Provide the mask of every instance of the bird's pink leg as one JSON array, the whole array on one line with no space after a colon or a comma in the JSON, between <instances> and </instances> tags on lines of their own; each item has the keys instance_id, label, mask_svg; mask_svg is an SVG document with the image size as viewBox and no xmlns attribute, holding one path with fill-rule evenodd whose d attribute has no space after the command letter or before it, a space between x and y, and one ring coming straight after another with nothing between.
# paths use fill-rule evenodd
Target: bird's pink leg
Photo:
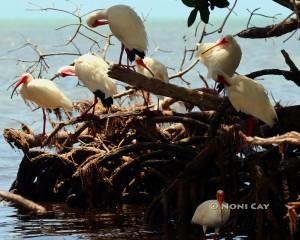
<instances>
[{"instance_id":1,"label":"bird's pink leg","mask_svg":"<svg viewBox=\"0 0 300 240\"><path fill-rule=\"evenodd\" d=\"M127 56L127 67L129 70L129 58Z\"/></svg>"},{"instance_id":2,"label":"bird's pink leg","mask_svg":"<svg viewBox=\"0 0 300 240\"><path fill-rule=\"evenodd\" d=\"M121 47L121 51L119 59L119 64L118 65L122 67L127 67L129 69L130 67L134 68L132 67L134 66L129 66L129 60L127 56L127 64L125 65L122 64L122 60L124 51L125 49L127 52L127 48L126 50L125 47L122 43Z\"/></svg>"},{"instance_id":3,"label":"bird's pink leg","mask_svg":"<svg viewBox=\"0 0 300 240\"><path fill-rule=\"evenodd\" d=\"M46 126L46 115L45 110L46 109L42 108L43 114L43 130L42 135L45 136L46 134L45 130Z\"/></svg>"},{"instance_id":4,"label":"bird's pink leg","mask_svg":"<svg viewBox=\"0 0 300 240\"><path fill-rule=\"evenodd\" d=\"M92 113L93 116L95 112L96 103L97 104L98 103L98 99L95 95L93 106Z\"/></svg>"},{"instance_id":5,"label":"bird's pink leg","mask_svg":"<svg viewBox=\"0 0 300 240\"><path fill-rule=\"evenodd\" d=\"M255 121L254 117L250 116L249 116L246 121L247 131L246 135L249 136L253 136L254 133Z\"/></svg>"},{"instance_id":6,"label":"bird's pink leg","mask_svg":"<svg viewBox=\"0 0 300 240\"><path fill-rule=\"evenodd\" d=\"M122 43L121 46L121 51L119 59L119 65L121 65L122 61L123 54L125 47Z\"/></svg>"},{"instance_id":7,"label":"bird's pink leg","mask_svg":"<svg viewBox=\"0 0 300 240\"><path fill-rule=\"evenodd\" d=\"M85 110L78 118L80 118L90 115L94 116L95 111L95 107L98 102L98 100L96 96L95 95L94 102L94 103ZM92 109L92 113L90 114L87 113L91 110L89 109Z\"/></svg>"},{"instance_id":8,"label":"bird's pink leg","mask_svg":"<svg viewBox=\"0 0 300 240\"><path fill-rule=\"evenodd\" d=\"M147 92L142 90L141 90L144 101L144 107L145 105L148 110L149 108L149 103L148 98L144 95L146 94L147 96Z\"/></svg>"}]
</instances>

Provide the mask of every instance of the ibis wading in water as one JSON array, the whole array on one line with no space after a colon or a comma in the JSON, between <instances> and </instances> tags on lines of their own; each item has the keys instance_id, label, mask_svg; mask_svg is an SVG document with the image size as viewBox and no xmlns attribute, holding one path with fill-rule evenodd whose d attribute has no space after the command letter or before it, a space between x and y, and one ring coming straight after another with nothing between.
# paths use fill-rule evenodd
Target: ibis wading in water
<instances>
[{"instance_id":1,"label":"ibis wading in water","mask_svg":"<svg viewBox=\"0 0 300 240\"><path fill-rule=\"evenodd\" d=\"M217 235L220 229L228 220L230 216L230 209L227 204L224 200L224 193L222 190L218 190L217 193L217 200L208 200L199 205L194 213L194 214L191 221L196 224L202 225L204 234L205 235L208 227L211 228L215 228L215 232Z\"/></svg>"},{"instance_id":2,"label":"ibis wading in water","mask_svg":"<svg viewBox=\"0 0 300 240\"><path fill-rule=\"evenodd\" d=\"M271 127L274 125L277 120L277 115L275 110L271 103L263 86L254 80L242 75L236 75L232 77L229 76L225 73L219 70L212 70L212 78L216 81L223 84L227 93L229 99L232 105L236 111L240 111L244 113L248 114L262 121ZM254 126L247 126L250 127Z\"/></svg>"},{"instance_id":3,"label":"ibis wading in water","mask_svg":"<svg viewBox=\"0 0 300 240\"><path fill-rule=\"evenodd\" d=\"M231 35L227 35L214 43L201 43L197 45L197 50L196 57L198 57L203 64L207 67L208 71L208 77L211 78L212 76L212 69L218 68L231 77L235 72L240 62L242 54L240 46L237 42Z\"/></svg>"},{"instance_id":4,"label":"ibis wading in water","mask_svg":"<svg viewBox=\"0 0 300 240\"><path fill-rule=\"evenodd\" d=\"M108 9L96 11L90 14L87 19L87 25L92 28L99 26L108 24L112 32L116 38L120 40L121 44L121 51L119 61L119 65L121 65L122 58L124 50L126 51L127 57L131 63L136 59L136 63L143 66L147 68L143 61L147 47L148 43L147 36L144 25L141 19L134 10L130 7L126 5L115 5L108 8ZM152 70L148 69L150 72ZM127 64L128 67L128 61Z\"/></svg>"},{"instance_id":5,"label":"ibis wading in water","mask_svg":"<svg viewBox=\"0 0 300 240\"><path fill-rule=\"evenodd\" d=\"M60 68L58 72L60 76L64 77L69 76L77 76L80 80L90 91L94 93L94 103L81 115L85 115L92 107L92 115L94 115L96 105L98 101L98 97L106 108L110 108L113 103L113 95L117 93L117 89L115 81L107 75L108 68L108 64L101 57L90 54L85 54L76 59L74 66L67 66Z\"/></svg>"},{"instance_id":6,"label":"ibis wading in water","mask_svg":"<svg viewBox=\"0 0 300 240\"><path fill-rule=\"evenodd\" d=\"M24 100L32 101L42 108L43 112L43 135L45 135L46 120L46 116L45 109L51 109L62 108L68 111L72 111L72 103L57 87L54 82L47 79L34 79L32 75L28 73L24 73L20 78L15 87L11 95L11 98L18 87L21 86L20 93Z\"/></svg>"},{"instance_id":7,"label":"ibis wading in water","mask_svg":"<svg viewBox=\"0 0 300 240\"><path fill-rule=\"evenodd\" d=\"M153 74L153 76L146 68L141 65L137 65L137 72L149 78L154 78L166 83L170 82L169 81L167 69L165 65L159 61L153 58L147 57L145 57L144 60L145 65L150 69ZM147 103L150 102L150 95L147 91L147 95L146 97ZM163 97L158 95L157 97L160 99L163 99Z\"/></svg>"}]
</instances>

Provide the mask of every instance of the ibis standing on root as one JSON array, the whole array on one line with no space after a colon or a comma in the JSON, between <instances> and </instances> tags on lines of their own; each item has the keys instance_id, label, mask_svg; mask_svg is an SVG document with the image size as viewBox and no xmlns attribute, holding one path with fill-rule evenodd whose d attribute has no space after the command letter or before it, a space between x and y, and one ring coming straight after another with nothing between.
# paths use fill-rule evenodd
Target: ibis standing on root
<instances>
[{"instance_id":1,"label":"ibis standing on root","mask_svg":"<svg viewBox=\"0 0 300 240\"><path fill-rule=\"evenodd\" d=\"M87 19L87 25L92 28L99 26L108 24L111 31L114 35L121 43L121 51L119 59L119 65L121 65L122 57L125 49L127 55L127 59L132 63L135 59L137 64L141 65L148 69L151 72L144 63L142 59L145 57L145 52L147 49L148 42L147 40L147 36L144 25L141 19L134 10L130 7L126 5L115 5L108 8L108 9L96 11L90 14ZM127 60L127 66L129 65Z\"/></svg>"},{"instance_id":2,"label":"ibis standing on root","mask_svg":"<svg viewBox=\"0 0 300 240\"><path fill-rule=\"evenodd\" d=\"M21 86L20 93L24 100L32 101L42 108L43 114L43 130L42 135L46 135L45 131L46 123L46 116L45 109L51 109L62 108L68 111L72 111L72 103L57 87L54 82L47 79L34 79L32 75L28 73L24 73L20 78L12 92L11 97L12 98L14 93L19 86Z\"/></svg>"},{"instance_id":3,"label":"ibis standing on root","mask_svg":"<svg viewBox=\"0 0 300 240\"><path fill-rule=\"evenodd\" d=\"M89 110L92 109L92 116L95 112L95 107L98 101L98 97L100 99L104 107L110 108L113 103L113 95L117 93L117 89L115 81L107 75L108 68L108 64L101 57L90 54L85 54L76 59L74 66L67 66L60 68L58 72L60 76L64 77L69 76L77 76L80 80L90 91L94 93L94 102L82 115L82 116L88 113Z\"/></svg>"},{"instance_id":4,"label":"ibis standing on root","mask_svg":"<svg viewBox=\"0 0 300 240\"><path fill-rule=\"evenodd\" d=\"M143 61L144 61L145 65L150 69L153 74L153 76L144 66L140 65L137 65L137 72L149 78L154 78L159 80L165 83L168 83L169 81L167 69L165 65L159 61L153 58L147 57L145 57ZM147 104L150 102L150 95L148 91L147 94L146 98ZM156 96L160 99L164 98L162 96L158 95Z\"/></svg>"},{"instance_id":5,"label":"ibis standing on root","mask_svg":"<svg viewBox=\"0 0 300 240\"><path fill-rule=\"evenodd\" d=\"M228 76L227 74L220 70L216 69L212 71L212 78L216 81L224 85L226 91L229 99L232 105L238 113L240 111L250 115L262 121L271 127L274 125L277 120L277 115L275 110L271 103L263 86L254 80L242 75L236 75L232 77ZM252 134L253 125L250 121L248 128L248 134Z\"/></svg>"},{"instance_id":6,"label":"ibis standing on root","mask_svg":"<svg viewBox=\"0 0 300 240\"><path fill-rule=\"evenodd\" d=\"M218 190L217 193L217 200L208 200L199 205L193 215L191 222L197 224L202 225L204 234L205 235L208 227L211 228L215 228L215 234L219 234L218 233L220 229L228 220L230 216L230 209L227 204L224 200L224 193L222 190Z\"/></svg>"},{"instance_id":7,"label":"ibis standing on root","mask_svg":"<svg viewBox=\"0 0 300 240\"><path fill-rule=\"evenodd\" d=\"M208 71L208 78L212 78L212 69L218 68L231 77L235 72L240 62L242 54L240 46L237 42L231 35L227 35L214 43L203 43L197 44L197 51L196 55L203 64L207 67Z\"/></svg>"}]
</instances>

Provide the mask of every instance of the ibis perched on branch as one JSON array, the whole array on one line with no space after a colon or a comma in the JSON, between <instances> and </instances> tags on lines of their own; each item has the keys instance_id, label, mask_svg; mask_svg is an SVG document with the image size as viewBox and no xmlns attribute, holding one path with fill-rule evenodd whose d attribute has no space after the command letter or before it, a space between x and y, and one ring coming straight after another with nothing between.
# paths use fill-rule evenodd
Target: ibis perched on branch
<instances>
[{"instance_id":1,"label":"ibis perched on branch","mask_svg":"<svg viewBox=\"0 0 300 240\"><path fill-rule=\"evenodd\" d=\"M51 109L62 108L68 111L72 111L72 102L65 96L63 92L58 89L54 82L47 79L34 79L32 75L28 73L24 73L20 78L12 92L11 98L18 87L21 86L20 93L24 100L32 101L42 108L43 112L43 130L42 135L46 135L45 131L46 123L46 116L45 109Z\"/></svg>"},{"instance_id":2,"label":"ibis perched on branch","mask_svg":"<svg viewBox=\"0 0 300 240\"><path fill-rule=\"evenodd\" d=\"M136 63L145 67L151 72L144 63L143 58L145 57L145 53L148 44L146 31L142 20L132 8L126 5L114 5L107 9L96 11L90 14L87 19L87 25L92 28L108 24L111 31L114 35L121 43L121 51L119 61L119 65L121 65L122 58L124 50L126 51L127 57L131 63L136 59ZM127 65L128 67L128 60Z\"/></svg>"},{"instance_id":3,"label":"ibis perched on branch","mask_svg":"<svg viewBox=\"0 0 300 240\"><path fill-rule=\"evenodd\" d=\"M96 105L98 101L98 97L106 108L110 108L113 103L113 95L117 93L117 89L115 81L107 75L108 69L108 65L101 56L97 56L90 54L85 54L76 59L74 66L67 66L60 68L58 72L60 76L64 77L69 76L78 76L79 80L94 94L94 102L82 115L86 115L91 108L92 110L92 115L94 115Z\"/></svg>"},{"instance_id":4,"label":"ibis perched on branch","mask_svg":"<svg viewBox=\"0 0 300 240\"><path fill-rule=\"evenodd\" d=\"M277 115L275 110L269 99L265 90L263 86L254 80L242 75L236 75L232 77L229 76L221 70L215 69L212 72L212 77L215 81L223 84L227 93L229 99L236 111L240 111L244 113L248 114L262 121L271 127L274 125L277 120ZM247 126L250 127L254 126Z\"/></svg>"},{"instance_id":5,"label":"ibis perched on branch","mask_svg":"<svg viewBox=\"0 0 300 240\"><path fill-rule=\"evenodd\" d=\"M145 67L141 65L137 65L137 72L149 78L154 78L166 83L170 82L169 81L167 69L165 65L159 61L153 58L149 57L145 57L143 61L144 61L145 65L150 69L153 74L153 77L152 75ZM150 95L148 91L147 93L146 100L148 104L150 101ZM158 95L156 96L160 99L163 99L163 97Z\"/></svg>"},{"instance_id":6,"label":"ibis perched on branch","mask_svg":"<svg viewBox=\"0 0 300 240\"><path fill-rule=\"evenodd\" d=\"M228 35L218 40L214 43L203 43L197 44L197 50L196 57L198 57L203 64L207 67L208 71L208 78L212 78L212 69L218 68L231 77L235 72L240 62L242 54L240 46L237 42L231 35Z\"/></svg>"}]
</instances>

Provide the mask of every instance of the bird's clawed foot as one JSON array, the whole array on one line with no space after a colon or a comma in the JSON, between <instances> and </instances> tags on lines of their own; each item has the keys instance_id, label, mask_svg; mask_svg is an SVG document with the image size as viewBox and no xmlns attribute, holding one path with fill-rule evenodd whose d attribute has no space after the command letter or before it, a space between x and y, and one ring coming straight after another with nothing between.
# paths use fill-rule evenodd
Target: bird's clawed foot
<instances>
[{"instance_id":1,"label":"bird's clawed foot","mask_svg":"<svg viewBox=\"0 0 300 240\"><path fill-rule=\"evenodd\" d=\"M136 70L135 71L135 66L133 65L117 64L119 67L124 68L131 70L135 72Z\"/></svg>"},{"instance_id":2,"label":"bird's clawed foot","mask_svg":"<svg viewBox=\"0 0 300 240\"><path fill-rule=\"evenodd\" d=\"M246 135L248 136L252 136L254 135L254 131L256 124L256 119L253 118L255 117L249 116L246 121Z\"/></svg>"}]
</instances>

